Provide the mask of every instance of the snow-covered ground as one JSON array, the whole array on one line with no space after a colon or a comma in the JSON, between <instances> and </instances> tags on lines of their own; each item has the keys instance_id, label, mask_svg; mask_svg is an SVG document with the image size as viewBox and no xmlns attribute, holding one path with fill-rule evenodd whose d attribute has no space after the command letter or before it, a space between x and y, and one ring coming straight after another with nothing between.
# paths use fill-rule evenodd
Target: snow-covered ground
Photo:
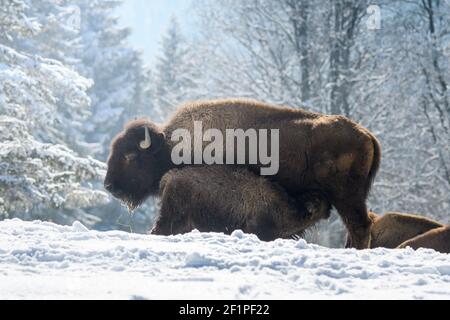
<instances>
[{"instance_id":1,"label":"snow-covered ground","mask_svg":"<svg viewBox=\"0 0 450 320\"><path fill-rule=\"evenodd\" d=\"M69 298L104 299L313 299L317 298L334 299L450 299L450 255L438 253L432 250L392 250L384 249L366 250L330 249L307 243L303 240L279 240L268 243L259 241L255 236L236 231L230 236L219 234L193 232L187 235L166 237L132 234L121 232L104 232L90 231L77 222L70 226L61 226L46 222L26 222L15 219L0 221L0 299L64 299Z\"/></svg>"}]
</instances>

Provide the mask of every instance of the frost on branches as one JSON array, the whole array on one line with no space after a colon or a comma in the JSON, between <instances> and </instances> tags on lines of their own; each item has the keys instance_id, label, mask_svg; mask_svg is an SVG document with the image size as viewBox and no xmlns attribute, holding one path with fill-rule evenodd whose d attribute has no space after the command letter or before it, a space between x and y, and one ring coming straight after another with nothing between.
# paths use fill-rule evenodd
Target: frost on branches
<instances>
[{"instance_id":1,"label":"frost on branches","mask_svg":"<svg viewBox=\"0 0 450 320\"><path fill-rule=\"evenodd\" d=\"M92 83L58 61L20 51L15 47L25 47L27 37L31 37L42 31L42 25L34 19L26 16L28 1L3 1L0 13L0 29L9 31L0 35L0 190L0 218L11 217L40 218L44 217L48 220L56 220L49 214L53 211L59 222L64 222L65 210L73 210L80 213L79 209L105 203L109 197L103 191L97 190L90 182L99 181L105 170L104 164L91 158L82 158L67 145L66 138L72 124L69 119L82 119L89 115L89 107L90 101L87 92ZM87 219L88 214L76 217L67 217L68 221L79 218L91 224L95 219Z\"/></svg>"},{"instance_id":2,"label":"frost on branches","mask_svg":"<svg viewBox=\"0 0 450 320\"><path fill-rule=\"evenodd\" d=\"M91 158L81 158L65 146L42 143L29 134L26 122L9 116L0 116L0 166L1 170L0 183L2 190L0 201L0 214L1 218L16 216L33 218L30 214L39 216L39 212L48 208L58 208L73 209L77 207L87 207L99 204L107 200L107 195L100 191L92 190L85 182L99 177L104 174L104 164Z\"/></svg>"}]
</instances>

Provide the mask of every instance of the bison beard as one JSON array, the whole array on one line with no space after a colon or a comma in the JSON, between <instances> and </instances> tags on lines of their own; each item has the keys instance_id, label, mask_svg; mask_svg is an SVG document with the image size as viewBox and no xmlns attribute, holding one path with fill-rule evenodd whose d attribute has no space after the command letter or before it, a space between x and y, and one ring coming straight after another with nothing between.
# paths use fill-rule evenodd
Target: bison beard
<instances>
[{"instance_id":1,"label":"bison beard","mask_svg":"<svg viewBox=\"0 0 450 320\"><path fill-rule=\"evenodd\" d=\"M205 232L221 232L229 234L236 229L240 229L247 233L256 234L261 240L270 241L279 238L289 238L293 236L302 236L305 229L311 226L320 219L329 218L330 206L319 193L313 192L302 195L295 203L283 189L266 179L258 176L248 170L231 166L200 166L171 170L162 177L160 192L160 212L151 234L165 235L185 233L195 229Z\"/></svg>"},{"instance_id":2,"label":"bison beard","mask_svg":"<svg viewBox=\"0 0 450 320\"><path fill-rule=\"evenodd\" d=\"M381 154L378 141L368 130L342 116L329 116L286 107L282 107L253 101L228 99L190 103L181 107L165 125L158 126L148 120L139 120L130 122L123 131L114 139L108 161L108 171L105 180L105 188L120 199L126 199L134 206L145 200L149 195L158 193L160 181L165 173L176 167L180 168L184 165L175 166L172 162L170 156L174 144L170 138L173 131L179 128L187 129L192 135L195 121L202 121L204 130L217 129L224 133L228 129L279 129L280 140L279 151L279 172L267 179L278 185L292 199L292 203L300 203L301 196L311 190L319 191L336 208L349 232L348 246L359 248L367 248L370 244L370 221L365 203L372 182L379 167ZM261 164L243 166L248 170L259 174ZM151 143L149 147L140 144L147 134Z\"/></svg>"}]
</instances>

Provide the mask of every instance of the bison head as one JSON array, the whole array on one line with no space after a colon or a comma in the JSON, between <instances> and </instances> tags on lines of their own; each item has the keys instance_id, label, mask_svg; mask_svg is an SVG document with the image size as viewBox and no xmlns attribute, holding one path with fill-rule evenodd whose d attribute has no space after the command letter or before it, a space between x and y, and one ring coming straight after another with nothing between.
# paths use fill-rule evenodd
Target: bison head
<instances>
[{"instance_id":1,"label":"bison head","mask_svg":"<svg viewBox=\"0 0 450 320\"><path fill-rule=\"evenodd\" d=\"M147 197L158 192L160 179L171 166L170 154L162 130L148 120L142 119L133 121L126 125L125 129L115 137L111 145L110 153L107 164L108 168L104 183L104 187L115 197L122 201L132 210L139 206Z\"/></svg>"}]
</instances>

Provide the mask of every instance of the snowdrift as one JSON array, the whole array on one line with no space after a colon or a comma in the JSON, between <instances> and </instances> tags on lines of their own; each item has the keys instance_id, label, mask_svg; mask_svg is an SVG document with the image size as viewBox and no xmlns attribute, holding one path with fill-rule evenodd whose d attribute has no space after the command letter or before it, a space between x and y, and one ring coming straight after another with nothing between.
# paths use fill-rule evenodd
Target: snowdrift
<instances>
[{"instance_id":1,"label":"snowdrift","mask_svg":"<svg viewBox=\"0 0 450 320\"><path fill-rule=\"evenodd\" d=\"M415 251L411 249L399 250L379 249L358 251L351 249L330 249L307 243L303 240L279 240L267 243L259 241L256 236L235 231L230 237L222 234L193 232L185 235L165 237L133 234L118 231L106 232L90 231L77 221L71 226L63 226L41 221L26 222L16 219L0 221L0 299L246 299L450 299L450 256L427 249Z\"/></svg>"}]
</instances>

